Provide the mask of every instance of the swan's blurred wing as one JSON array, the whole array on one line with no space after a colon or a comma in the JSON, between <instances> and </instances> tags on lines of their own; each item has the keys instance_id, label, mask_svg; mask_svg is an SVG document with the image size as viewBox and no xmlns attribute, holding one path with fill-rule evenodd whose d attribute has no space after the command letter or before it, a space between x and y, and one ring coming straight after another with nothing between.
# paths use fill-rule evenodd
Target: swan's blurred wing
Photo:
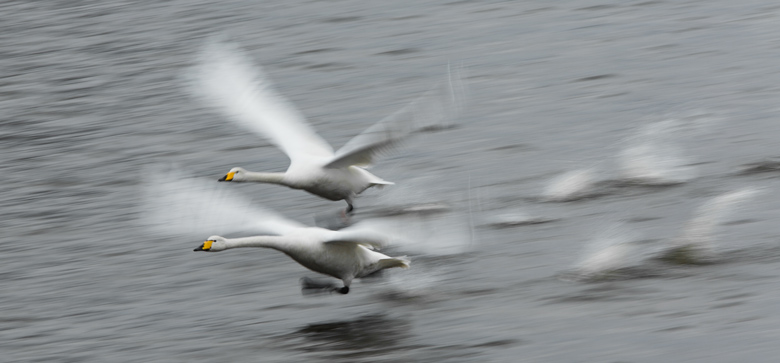
<instances>
[{"instance_id":1,"label":"swan's blurred wing","mask_svg":"<svg viewBox=\"0 0 780 363\"><path fill-rule=\"evenodd\" d=\"M143 184L143 208L141 212L142 222L159 234L181 236L181 235L202 237L210 235L234 235L238 233L248 233L270 235L282 235L306 226L285 218L273 212L251 204L244 198L221 187L216 183L188 178L181 178L173 173L164 173L158 172L154 175L163 175L165 179L157 179Z\"/></svg>"},{"instance_id":2,"label":"swan's blurred wing","mask_svg":"<svg viewBox=\"0 0 780 363\"><path fill-rule=\"evenodd\" d=\"M464 253L472 246L472 231L470 223L466 216L455 214L421 215L416 214L367 219L333 233L333 241L345 240L372 246L376 249L392 247L403 251L431 255L450 255Z\"/></svg>"},{"instance_id":3,"label":"swan's blurred wing","mask_svg":"<svg viewBox=\"0 0 780 363\"><path fill-rule=\"evenodd\" d=\"M367 167L374 163L375 158L393 149L408 136L418 130L444 128L452 125L452 121L459 112L463 101L463 89L460 71L450 71L445 80L402 109L378 122L350 140L340 149L326 167L331 168L342 168L352 165Z\"/></svg>"},{"instance_id":4,"label":"swan's blurred wing","mask_svg":"<svg viewBox=\"0 0 780 363\"><path fill-rule=\"evenodd\" d=\"M324 243L353 243L358 244L373 250L378 250L390 243L392 239L392 235L386 234L386 231L376 228L376 225L362 221L349 227L336 231L328 231Z\"/></svg>"},{"instance_id":5,"label":"swan's blurred wing","mask_svg":"<svg viewBox=\"0 0 780 363\"><path fill-rule=\"evenodd\" d=\"M197 64L192 70L190 79L193 92L200 95L208 102L220 109L241 126L264 137L285 152L292 161L303 158L321 157L328 158L334 154L330 145L316 134L305 121L304 117L285 99L274 91L271 81L258 67L254 67L243 52L235 44L212 42L203 51Z\"/></svg>"}]
</instances>

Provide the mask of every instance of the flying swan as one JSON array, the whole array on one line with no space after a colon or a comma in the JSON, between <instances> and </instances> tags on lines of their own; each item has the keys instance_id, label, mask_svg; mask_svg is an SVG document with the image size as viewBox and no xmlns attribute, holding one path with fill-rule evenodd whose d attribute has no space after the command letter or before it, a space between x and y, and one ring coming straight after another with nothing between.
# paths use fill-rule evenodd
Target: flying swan
<instances>
[{"instance_id":1,"label":"flying swan","mask_svg":"<svg viewBox=\"0 0 780 363\"><path fill-rule=\"evenodd\" d=\"M303 280L305 289L327 289L347 295L352 279L364 277L384 269L399 267L408 268L411 261L405 257L391 257L375 251L394 240L391 232L379 221L365 220L338 231L306 226L249 203L245 199L216 188L209 183L189 178L174 177L146 185L144 192L146 210L141 214L147 226L154 228L161 234L170 234L178 236L209 231L220 233L233 233L240 232L261 234L253 237L227 238L213 234L194 251L217 252L235 248L262 247L274 249L284 253L303 266L313 271L334 277L343 281L343 287L338 288L333 285L318 286L311 280Z\"/></svg>"},{"instance_id":2,"label":"flying swan","mask_svg":"<svg viewBox=\"0 0 780 363\"><path fill-rule=\"evenodd\" d=\"M286 172L252 172L239 167L234 168L218 181L233 182L257 182L283 185L295 189L301 189L323 198L335 201L344 200L347 204L346 213L353 211L353 198L370 187L394 184L370 173L364 168L369 167L381 153L388 151L413 132L423 129L441 127L456 116L463 96L459 73L448 72L447 80L432 89L418 99L397 112L383 119L352 139L335 152L329 144L315 133L302 116L288 101L274 91L270 79L258 68L253 66L240 49L232 43L213 42L207 45L190 77L193 91L241 126L267 139L282 150L290 158L290 165Z\"/></svg>"}]
</instances>

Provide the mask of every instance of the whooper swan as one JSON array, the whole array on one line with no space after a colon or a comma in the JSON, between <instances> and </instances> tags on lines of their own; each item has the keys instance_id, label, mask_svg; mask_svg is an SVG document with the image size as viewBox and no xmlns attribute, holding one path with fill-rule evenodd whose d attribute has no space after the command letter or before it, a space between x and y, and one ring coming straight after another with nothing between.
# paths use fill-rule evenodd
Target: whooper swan
<instances>
[{"instance_id":1,"label":"whooper swan","mask_svg":"<svg viewBox=\"0 0 780 363\"><path fill-rule=\"evenodd\" d=\"M291 104L273 90L271 80L258 68L253 66L244 54L232 43L211 42L206 48L192 73L191 84L193 91L202 96L204 100L222 110L233 121L267 139L282 150L290 158L290 164L286 172L251 172L239 167L234 168L218 181L272 183L303 190L329 200L345 200L348 206L346 212L352 212L354 196L373 186L394 184L376 176L364 169L372 164L377 156L395 146L406 137L417 130L440 127L453 119L460 107L462 92L460 77L457 73L449 72L445 81L399 111L383 119L349 141L335 153L330 145L313 131L304 118Z\"/></svg>"},{"instance_id":2,"label":"whooper swan","mask_svg":"<svg viewBox=\"0 0 780 363\"><path fill-rule=\"evenodd\" d=\"M218 252L233 248L252 247L272 248L282 252L310 270L343 280L343 287L331 289L346 295L353 279L364 277L380 270L396 267L408 268L411 262L405 257L390 257L374 250L397 240L393 235L393 230L380 221L365 220L343 229L335 231L317 227L308 227L262 208L224 190L218 190L213 184L180 176L173 172L168 172L169 178L144 185L145 209L141 215L146 225L156 229L157 233L177 236L212 233L250 233L262 235L240 238L226 238L216 235L210 237L194 251ZM309 283L303 288L315 288Z\"/></svg>"}]
</instances>

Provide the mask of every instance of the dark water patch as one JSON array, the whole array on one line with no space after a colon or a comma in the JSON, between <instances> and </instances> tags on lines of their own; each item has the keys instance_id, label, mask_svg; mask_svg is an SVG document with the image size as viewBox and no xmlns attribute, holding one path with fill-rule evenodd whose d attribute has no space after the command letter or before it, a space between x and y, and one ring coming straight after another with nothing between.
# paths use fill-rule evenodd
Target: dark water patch
<instances>
[{"instance_id":1,"label":"dark water patch","mask_svg":"<svg viewBox=\"0 0 780 363\"><path fill-rule=\"evenodd\" d=\"M500 146L488 149L487 151L530 151L538 149L533 146L528 144L524 144L520 143L521 144L515 144Z\"/></svg>"},{"instance_id":2,"label":"dark water patch","mask_svg":"<svg viewBox=\"0 0 780 363\"><path fill-rule=\"evenodd\" d=\"M571 281L583 283L600 283L617 281L658 278L671 276L672 272L655 265L641 265L639 266L633 266L593 273L584 274L577 270L567 271L558 275L559 278L566 281Z\"/></svg>"},{"instance_id":3,"label":"dark water patch","mask_svg":"<svg viewBox=\"0 0 780 363\"><path fill-rule=\"evenodd\" d=\"M554 297L544 298L540 300L548 303L563 304L593 302L627 301L635 300L640 298L632 294L610 293L587 291L582 292L555 296Z\"/></svg>"},{"instance_id":4,"label":"dark water patch","mask_svg":"<svg viewBox=\"0 0 780 363\"><path fill-rule=\"evenodd\" d=\"M357 21L362 19L362 17L358 16L346 16L344 17L335 17L326 19L321 22L326 23L339 23L352 22Z\"/></svg>"},{"instance_id":5,"label":"dark water patch","mask_svg":"<svg viewBox=\"0 0 780 363\"><path fill-rule=\"evenodd\" d=\"M642 2L635 4L631 5L636 7L640 6L647 6L663 4L665 2L663 1L644 1L646 2Z\"/></svg>"},{"instance_id":6,"label":"dark water patch","mask_svg":"<svg viewBox=\"0 0 780 363\"><path fill-rule=\"evenodd\" d=\"M582 11L597 11L609 9L618 8L618 6L616 5L609 5L604 4L600 5L597 5L585 7L577 9L575 10Z\"/></svg>"},{"instance_id":7,"label":"dark water patch","mask_svg":"<svg viewBox=\"0 0 780 363\"><path fill-rule=\"evenodd\" d=\"M394 291L386 291L376 294L375 301L383 303L388 303L396 306L413 305L417 306L430 304L438 300L434 299L427 295L413 293L411 292L399 290Z\"/></svg>"},{"instance_id":8,"label":"dark water patch","mask_svg":"<svg viewBox=\"0 0 780 363\"><path fill-rule=\"evenodd\" d=\"M730 226L746 224L755 223L760 221L757 219L742 219L740 220L729 221L727 222L721 223L722 226Z\"/></svg>"},{"instance_id":9,"label":"dark water patch","mask_svg":"<svg viewBox=\"0 0 780 363\"><path fill-rule=\"evenodd\" d=\"M698 312L682 311L678 311L680 312L666 313L657 315L658 317L665 318L675 318L673 319L689 317L694 316L702 314Z\"/></svg>"},{"instance_id":10,"label":"dark water patch","mask_svg":"<svg viewBox=\"0 0 780 363\"><path fill-rule=\"evenodd\" d=\"M501 291L501 289L495 288L482 288L480 289L474 289L464 290L459 292L460 295L469 296L477 296L488 295L496 293L500 291Z\"/></svg>"},{"instance_id":11,"label":"dark water patch","mask_svg":"<svg viewBox=\"0 0 780 363\"><path fill-rule=\"evenodd\" d=\"M406 321L395 318L390 318L383 314L370 314L351 320L330 322L326 323L311 324L299 329L293 333L288 335L283 339L296 338L302 338L310 344L294 344L299 350L311 352L332 351L349 351L360 356L380 355L391 349L396 349L409 335L409 325Z\"/></svg>"},{"instance_id":12,"label":"dark water patch","mask_svg":"<svg viewBox=\"0 0 780 363\"><path fill-rule=\"evenodd\" d=\"M522 13L525 15L534 14L548 11L555 10L558 8L553 6L547 6L549 7L544 7L528 10Z\"/></svg>"},{"instance_id":13,"label":"dark water patch","mask_svg":"<svg viewBox=\"0 0 780 363\"><path fill-rule=\"evenodd\" d=\"M338 48L317 48L319 49L315 49L297 52L293 53L293 55L303 55L308 54L321 53L339 51L342 49Z\"/></svg>"},{"instance_id":14,"label":"dark water patch","mask_svg":"<svg viewBox=\"0 0 780 363\"><path fill-rule=\"evenodd\" d=\"M575 80L572 82L582 82L591 81L610 78L618 77L618 75L616 74L601 74L603 75L598 75L581 78Z\"/></svg>"},{"instance_id":15,"label":"dark water patch","mask_svg":"<svg viewBox=\"0 0 780 363\"><path fill-rule=\"evenodd\" d=\"M678 326L657 330L656 331L656 332L663 333L670 332L674 332L682 330L686 330L695 328L695 326L685 325L680 325L682 326Z\"/></svg>"},{"instance_id":16,"label":"dark water patch","mask_svg":"<svg viewBox=\"0 0 780 363\"><path fill-rule=\"evenodd\" d=\"M780 160L765 160L760 162L751 163L743 165L743 169L736 174L740 175L752 175L764 173L773 173L780 172Z\"/></svg>"},{"instance_id":17,"label":"dark water patch","mask_svg":"<svg viewBox=\"0 0 780 363\"><path fill-rule=\"evenodd\" d=\"M602 99L605 98L609 98L622 96L630 94L630 92L617 92L619 93L610 94L598 96L596 97Z\"/></svg>"},{"instance_id":18,"label":"dark water patch","mask_svg":"<svg viewBox=\"0 0 780 363\"><path fill-rule=\"evenodd\" d=\"M405 16L392 18L389 20L397 21L408 20L413 19L424 18L424 16L420 15L408 15L410 16Z\"/></svg>"},{"instance_id":19,"label":"dark water patch","mask_svg":"<svg viewBox=\"0 0 780 363\"><path fill-rule=\"evenodd\" d=\"M385 217L392 217L405 215L420 216L427 216L445 213L450 211L453 209L451 205L444 203L418 203L416 204L411 204L396 206L385 207L372 210L371 211L372 216Z\"/></svg>"},{"instance_id":20,"label":"dark water patch","mask_svg":"<svg viewBox=\"0 0 780 363\"><path fill-rule=\"evenodd\" d=\"M457 129L461 126L457 124L446 124L444 125L433 125L421 127L414 132L417 133L426 133L435 132L445 130Z\"/></svg>"},{"instance_id":21,"label":"dark water patch","mask_svg":"<svg viewBox=\"0 0 780 363\"><path fill-rule=\"evenodd\" d=\"M331 62L327 63L322 63L309 65L304 68L311 69L318 69L337 70L348 69L353 68L349 65L344 63L334 62Z\"/></svg>"},{"instance_id":22,"label":"dark water patch","mask_svg":"<svg viewBox=\"0 0 780 363\"><path fill-rule=\"evenodd\" d=\"M671 248L661 253L657 258L657 260L663 262L675 265L710 265L718 262L720 260L715 257L704 252L695 246L687 245Z\"/></svg>"},{"instance_id":23,"label":"dark water patch","mask_svg":"<svg viewBox=\"0 0 780 363\"><path fill-rule=\"evenodd\" d=\"M678 30L672 31L672 33L683 33L700 30L705 30L711 28L707 26L693 26L695 27L691 27ZM700 55L709 53L713 54L717 54L717 52L701 52L697 53L694 53L690 55L698 54Z\"/></svg>"},{"instance_id":24,"label":"dark water patch","mask_svg":"<svg viewBox=\"0 0 780 363\"><path fill-rule=\"evenodd\" d=\"M471 347L487 348L490 347L504 347L521 344L523 341L516 339L503 339L499 340L496 340L472 345Z\"/></svg>"},{"instance_id":25,"label":"dark water patch","mask_svg":"<svg viewBox=\"0 0 780 363\"><path fill-rule=\"evenodd\" d=\"M489 12L502 11L506 9L502 8L498 8L481 9L479 10L474 11L471 13L484 13Z\"/></svg>"},{"instance_id":26,"label":"dark water patch","mask_svg":"<svg viewBox=\"0 0 780 363\"><path fill-rule=\"evenodd\" d=\"M630 189L652 192L660 191L682 186L686 182L672 181L663 182L659 181L647 181L635 179L617 179L615 180L607 180L596 183L599 186L610 189L617 190L632 190Z\"/></svg>"},{"instance_id":27,"label":"dark water patch","mask_svg":"<svg viewBox=\"0 0 780 363\"><path fill-rule=\"evenodd\" d=\"M295 61L286 61L288 62L283 62L276 65L278 67L283 69L292 68L305 68L312 65L313 64L309 62Z\"/></svg>"},{"instance_id":28,"label":"dark water patch","mask_svg":"<svg viewBox=\"0 0 780 363\"><path fill-rule=\"evenodd\" d=\"M780 262L780 247L772 246L767 247L765 246L754 246L754 247L731 250L720 253L720 258L718 263L773 263Z\"/></svg>"},{"instance_id":29,"label":"dark water patch","mask_svg":"<svg viewBox=\"0 0 780 363\"><path fill-rule=\"evenodd\" d=\"M739 299L748 298L756 296L756 294L752 293L740 293L742 294L737 294L726 296L721 297L715 300L720 300L718 301L724 300Z\"/></svg>"},{"instance_id":30,"label":"dark water patch","mask_svg":"<svg viewBox=\"0 0 780 363\"><path fill-rule=\"evenodd\" d=\"M626 220L627 222L632 223L639 223L657 220L661 219L661 217L634 217Z\"/></svg>"},{"instance_id":31,"label":"dark water patch","mask_svg":"<svg viewBox=\"0 0 780 363\"><path fill-rule=\"evenodd\" d=\"M375 54L378 55L391 55L395 56L396 55L400 55L416 53L420 52L420 50L416 48L402 48L404 49L400 49L382 52Z\"/></svg>"},{"instance_id":32,"label":"dark water patch","mask_svg":"<svg viewBox=\"0 0 780 363\"><path fill-rule=\"evenodd\" d=\"M449 2L451 3L446 3L443 5L460 5L472 3L477 2L474 0L460 0L459 1Z\"/></svg>"},{"instance_id":33,"label":"dark water patch","mask_svg":"<svg viewBox=\"0 0 780 363\"><path fill-rule=\"evenodd\" d=\"M560 218L556 218L540 216L517 216L516 218L512 218L512 216L497 216L494 220L479 226L480 227L485 227L499 229L543 224L560 221Z\"/></svg>"},{"instance_id":34,"label":"dark water patch","mask_svg":"<svg viewBox=\"0 0 780 363\"><path fill-rule=\"evenodd\" d=\"M273 147L273 145L269 144L259 143L256 145L240 145L221 148L220 151L232 152L233 151L240 151L258 149Z\"/></svg>"},{"instance_id":35,"label":"dark water patch","mask_svg":"<svg viewBox=\"0 0 780 363\"><path fill-rule=\"evenodd\" d=\"M743 305L746 303L742 301L736 301L738 302L725 303L721 304L717 304L710 307L710 309L720 309L734 307L738 306Z\"/></svg>"}]
</instances>

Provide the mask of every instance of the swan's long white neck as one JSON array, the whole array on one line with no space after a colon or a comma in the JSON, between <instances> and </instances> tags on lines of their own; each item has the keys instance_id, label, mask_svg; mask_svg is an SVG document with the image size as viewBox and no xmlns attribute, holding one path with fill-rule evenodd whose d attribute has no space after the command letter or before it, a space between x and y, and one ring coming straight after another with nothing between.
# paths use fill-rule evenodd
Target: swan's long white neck
<instances>
[{"instance_id":1,"label":"swan's long white neck","mask_svg":"<svg viewBox=\"0 0 780 363\"><path fill-rule=\"evenodd\" d=\"M286 185L284 179L285 173L273 172L274 173L260 172L253 172L247 171L242 173L242 177L241 180L237 180L235 181L248 182L257 182L277 184Z\"/></svg>"},{"instance_id":2,"label":"swan's long white neck","mask_svg":"<svg viewBox=\"0 0 780 363\"><path fill-rule=\"evenodd\" d=\"M228 239L225 240L225 244L228 249L233 248L251 247L272 248L283 252L287 250L288 243L284 237L276 236L255 236L251 237Z\"/></svg>"}]
</instances>

